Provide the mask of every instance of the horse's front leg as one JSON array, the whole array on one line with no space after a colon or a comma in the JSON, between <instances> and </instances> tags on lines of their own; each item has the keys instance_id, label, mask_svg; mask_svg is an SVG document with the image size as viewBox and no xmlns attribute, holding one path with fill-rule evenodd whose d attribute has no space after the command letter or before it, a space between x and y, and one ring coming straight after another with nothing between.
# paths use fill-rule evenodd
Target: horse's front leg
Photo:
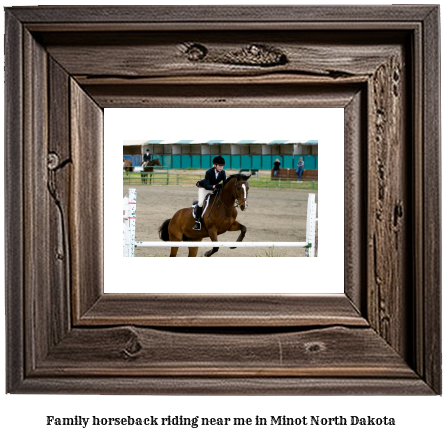
<instances>
[{"instance_id":1,"label":"horse's front leg","mask_svg":"<svg viewBox=\"0 0 443 438\"><path fill-rule=\"evenodd\" d=\"M244 225L241 224L237 221L235 221L228 230L229 231L242 231L237 239L237 242L241 242L244 239L247 229ZM234 249L237 247L232 247L229 249Z\"/></svg>"},{"instance_id":2,"label":"horse's front leg","mask_svg":"<svg viewBox=\"0 0 443 438\"><path fill-rule=\"evenodd\" d=\"M211 238L211 241L216 242L218 241L217 236L217 231L215 227L208 229L208 233L210 238ZM211 250L207 251L204 255L205 257L209 257L219 251L219 247L213 247Z\"/></svg>"}]
</instances>

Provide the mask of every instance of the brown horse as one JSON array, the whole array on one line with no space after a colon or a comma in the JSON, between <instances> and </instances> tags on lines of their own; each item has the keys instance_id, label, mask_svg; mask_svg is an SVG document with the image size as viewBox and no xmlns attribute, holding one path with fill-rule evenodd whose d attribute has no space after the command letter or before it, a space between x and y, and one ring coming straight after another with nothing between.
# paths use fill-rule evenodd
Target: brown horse
<instances>
[{"instance_id":1,"label":"brown horse","mask_svg":"<svg viewBox=\"0 0 443 438\"><path fill-rule=\"evenodd\" d=\"M199 242L204 238L209 237L213 242L217 242L217 236L228 231L241 231L237 241L241 243L246 233L247 228L236 220L237 214L236 201L243 212L247 207L247 196L250 184L246 181L251 177L243 174L236 174L230 176L227 180L222 190L210 197L209 204L201 218L201 230L193 230L195 220L192 214L193 208L185 208L176 212L172 218L165 221L159 228L159 235L162 240L171 242L188 241ZM198 247L188 247L188 257L196 257L198 252ZM219 247L214 247L203 255L209 257L218 251ZM171 247L170 257L175 257L178 251L178 247Z\"/></svg>"},{"instance_id":2,"label":"brown horse","mask_svg":"<svg viewBox=\"0 0 443 438\"><path fill-rule=\"evenodd\" d=\"M145 164L146 163L142 163L143 168L142 179L142 184L147 184L147 175L143 173L145 173L145 172L149 173L149 177L150 185L152 182L152 174L154 165L161 166L159 159L154 159Z\"/></svg>"},{"instance_id":3,"label":"brown horse","mask_svg":"<svg viewBox=\"0 0 443 438\"><path fill-rule=\"evenodd\" d=\"M133 166L131 160L123 158L123 171L126 172L133 172L134 167Z\"/></svg>"}]
</instances>

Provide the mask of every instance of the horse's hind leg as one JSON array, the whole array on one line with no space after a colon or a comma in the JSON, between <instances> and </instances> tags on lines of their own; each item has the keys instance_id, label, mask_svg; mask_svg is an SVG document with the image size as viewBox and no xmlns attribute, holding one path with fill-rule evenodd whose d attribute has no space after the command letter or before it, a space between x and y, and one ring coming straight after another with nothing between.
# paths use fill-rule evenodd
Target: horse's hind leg
<instances>
[{"instance_id":1,"label":"horse's hind leg","mask_svg":"<svg viewBox=\"0 0 443 438\"><path fill-rule=\"evenodd\" d=\"M244 239L247 229L244 225L241 224L237 221L235 221L228 230L229 231L242 231L237 239L237 242L241 242ZM237 247L232 247L229 249L234 249Z\"/></svg>"},{"instance_id":2,"label":"horse's hind leg","mask_svg":"<svg viewBox=\"0 0 443 438\"><path fill-rule=\"evenodd\" d=\"M188 247L188 257L197 257L198 249L198 247Z\"/></svg>"},{"instance_id":3,"label":"horse's hind leg","mask_svg":"<svg viewBox=\"0 0 443 438\"><path fill-rule=\"evenodd\" d=\"M218 241L217 236L217 231L214 229L209 229L208 232L209 236L211 239L211 241L216 242ZM219 248L220 247L213 247L211 250L207 251L204 255L205 257L209 257L218 252Z\"/></svg>"},{"instance_id":4,"label":"horse's hind leg","mask_svg":"<svg viewBox=\"0 0 443 438\"><path fill-rule=\"evenodd\" d=\"M170 242L179 242L183 240L183 235L180 235L176 233L171 233L171 227L169 227L169 238ZM172 247L171 245L170 257L176 257L179 249L179 247Z\"/></svg>"}]
</instances>

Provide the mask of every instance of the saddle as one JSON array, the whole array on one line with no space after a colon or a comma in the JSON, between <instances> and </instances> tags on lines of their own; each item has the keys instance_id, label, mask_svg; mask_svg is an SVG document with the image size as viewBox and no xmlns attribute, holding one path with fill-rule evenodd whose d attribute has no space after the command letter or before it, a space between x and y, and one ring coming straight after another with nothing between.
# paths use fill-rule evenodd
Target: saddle
<instances>
[{"instance_id":1,"label":"saddle","mask_svg":"<svg viewBox=\"0 0 443 438\"><path fill-rule=\"evenodd\" d=\"M202 217L205 212L209 203L209 199L212 194L213 193L208 193L205 198L203 204ZM193 201L192 208L193 206L192 213L192 214L195 219L195 213L198 203L198 198L194 198Z\"/></svg>"},{"instance_id":2,"label":"saddle","mask_svg":"<svg viewBox=\"0 0 443 438\"><path fill-rule=\"evenodd\" d=\"M216 192L211 192L213 193L209 193L205 196L204 200L203 205L204 207L206 202L207 203L208 202L211 195L215 193ZM193 198L193 202L192 205L195 206L198 202L198 196L197 198Z\"/></svg>"}]
</instances>

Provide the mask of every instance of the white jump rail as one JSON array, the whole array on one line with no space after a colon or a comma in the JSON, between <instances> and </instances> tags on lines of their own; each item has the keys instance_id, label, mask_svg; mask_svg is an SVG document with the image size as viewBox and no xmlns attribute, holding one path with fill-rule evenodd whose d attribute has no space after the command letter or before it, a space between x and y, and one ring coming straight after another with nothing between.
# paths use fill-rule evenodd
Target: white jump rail
<instances>
[{"instance_id":1,"label":"white jump rail","mask_svg":"<svg viewBox=\"0 0 443 438\"><path fill-rule=\"evenodd\" d=\"M249 247L253 248L260 247L299 247L306 248L306 257L314 257L319 254L316 251L316 222L319 220L316 218L317 206L315 199L315 194L309 194L308 201L306 228L306 242L214 242L210 241L202 242L149 242L135 241L136 189L129 189L129 197L124 197L124 210L126 205L133 208L127 218L127 222L126 229L124 223L124 257L134 257L134 245L138 247L200 247L204 248L221 247Z\"/></svg>"}]
</instances>

